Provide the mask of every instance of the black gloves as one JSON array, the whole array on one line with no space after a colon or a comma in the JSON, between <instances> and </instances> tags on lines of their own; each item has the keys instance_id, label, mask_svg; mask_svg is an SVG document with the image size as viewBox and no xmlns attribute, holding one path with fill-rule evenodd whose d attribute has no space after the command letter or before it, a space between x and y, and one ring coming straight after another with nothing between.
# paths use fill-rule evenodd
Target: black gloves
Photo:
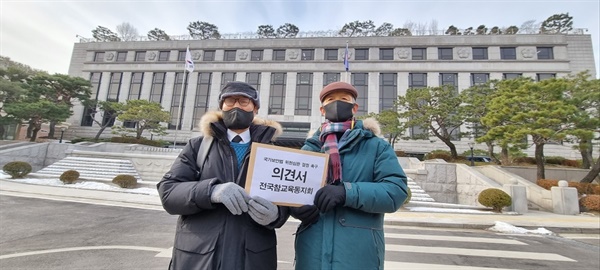
<instances>
[{"instance_id":1,"label":"black gloves","mask_svg":"<svg viewBox=\"0 0 600 270\"><path fill-rule=\"evenodd\" d=\"M302 221L302 225L303 224L309 225L317 222L319 217L319 212L317 207L313 205L304 205L300 207L290 207L290 212L291 216Z\"/></svg>"},{"instance_id":2,"label":"black gloves","mask_svg":"<svg viewBox=\"0 0 600 270\"><path fill-rule=\"evenodd\" d=\"M346 191L343 185L326 185L317 191L314 201L315 206L323 213L327 212L339 205L345 203L346 195Z\"/></svg>"}]
</instances>

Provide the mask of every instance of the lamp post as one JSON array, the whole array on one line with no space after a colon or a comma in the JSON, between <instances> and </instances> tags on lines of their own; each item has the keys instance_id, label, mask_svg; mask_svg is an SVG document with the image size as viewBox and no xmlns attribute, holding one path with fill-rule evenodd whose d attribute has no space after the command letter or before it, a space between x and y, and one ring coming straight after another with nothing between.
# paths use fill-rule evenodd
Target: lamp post
<instances>
[{"instance_id":1,"label":"lamp post","mask_svg":"<svg viewBox=\"0 0 600 270\"><path fill-rule=\"evenodd\" d=\"M66 127L61 127L61 135L59 141L59 143L62 143L64 133L66 129Z\"/></svg>"},{"instance_id":2,"label":"lamp post","mask_svg":"<svg viewBox=\"0 0 600 270\"><path fill-rule=\"evenodd\" d=\"M468 145L471 151L471 161L470 159L471 163L470 166L474 166L473 152L474 146L475 145L474 142L469 142Z\"/></svg>"}]
</instances>

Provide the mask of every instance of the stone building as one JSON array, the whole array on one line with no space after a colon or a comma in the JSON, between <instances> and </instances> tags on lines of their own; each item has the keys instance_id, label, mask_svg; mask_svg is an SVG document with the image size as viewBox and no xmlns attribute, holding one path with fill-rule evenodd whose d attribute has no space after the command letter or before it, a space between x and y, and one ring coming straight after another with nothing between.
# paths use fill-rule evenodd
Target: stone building
<instances>
[{"instance_id":1,"label":"stone building","mask_svg":"<svg viewBox=\"0 0 600 270\"><path fill-rule=\"evenodd\" d=\"M409 87L453 85L460 90L489 80L525 76L540 80L553 77L560 77L586 70L596 75L591 36L578 33L553 35L531 34L501 35L445 35L382 37L313 37L266 39L250 38L207 40L140 41L120 42L83 42L75 43L68 75L90 79L93 85L93 96L99 100L113 100L122 102L131 99L144 99L159 102L172 116L168 124L169 134L161 139L183 143L192 136L200 135L197 124L205 111L218 108L217 98L220 88L229 81L245 81L255 86L260 92L261 106L258 115L281 122L285 129L285 139L300 141L310 129L317 128L323 119L320 115L318 95L323 86L333 81L341 80L351 82L359 91L359 114L377 113L392 106L397 96L405 94ZM92 121L88 108L79 105L74 108L74 114L68 121L71 125L68 135L92 137L98 130L97 124ZM427 140L398 142L396 148L412 149L445 148ZM187 76L184 72L184 60L188 44L196 69ZM345 72L344 59L347 41L349 49L349 72ZM406 132L412 136L420 134L421 130L413 129ZM182 107L181 119L177 114L181 103ZM96 120L102 121L102 115L96 114ZM107 130L103 137L113 136ZM180 123L181 129L176 131L176 124Z\"/></svg>"}]
</instances>

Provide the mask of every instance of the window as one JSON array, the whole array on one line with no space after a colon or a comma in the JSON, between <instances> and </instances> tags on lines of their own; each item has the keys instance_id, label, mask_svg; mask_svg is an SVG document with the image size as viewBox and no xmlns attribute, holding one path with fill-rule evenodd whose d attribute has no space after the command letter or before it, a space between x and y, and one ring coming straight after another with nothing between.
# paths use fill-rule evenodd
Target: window
<instances>
[{"instance_id":1,"label":"window","mask_svg":"<svg viewBox=\"0 0 600 270\"><path fill-rule=\"evenodd\" d=\"M183 113L185 109L185 97L187 91L187 87L183 86L185 77L183 72L176 72L175 75L175 80L173 88L173 93L171 102L170 115L170 120L168 124L168 129L172 130L177 129L181 130L182 120ZM179 108L181 104L181 117L179 114ZM183 89L183 96L182 93L182 87L186 88L186 89Z\"/></svg>"},{"instance_id":2,"label":"window","mask_svg":"<svg viewBox=\"0 0 600 270\"><path fill-rule=\"evenodd\" d=\"M488 59L488 48L486 47L476 47L472 48L472 54L473 60L484 60Z\"/></svg>"},{"instance_id":3,"label":"window","mask_svg":"<svg viewBox=\"0 0 600 270\"><path fill-rule=\"evenodd\" d=\"M522 73L503 73L503 79L515 79L522 76Z\"/></svg>"},{"instance_id":4,"label":"window","mask_svg":"<svg viewBox=\"0 0 600 270\"><path fill-rule=\"evenodd\" d=\"M295 115L310 115L312 106L311 107L312 101L312 73L298 73L297 80L296 92L295 107Z\"/></svg>"},{"instance_id":5,"label":"window","mask_svg":"<svg viewBox=\"0 0 600 270\"><path fill-rule=\"evenodd\" d=\"M164 82L166 73L164 72L158 72L153 74L153 78L152 83L150 94L149 101L154 102L161 103L164 85Z\"/></svg>"},{"instance_id":6,"label":"window","mask_svg":"<svg viewBox=\"0 0 600 270\"><path fill-rule=\"evenodd\" d=\"M90 73L90 77L91 89L90 87L91 92L90 97L97 100L98 96L98 94L101 82L102 73L100 72ZM92 126L93 122L93 119L95 115L95 108L84 107L84 112L82 117L81 126Z\"/></svg>"},{"instance_id":7,"label":"window","mask_svg":"<svg viewBox=\"0 0 600 270\"><path fill-rule=\"evenodd\" d=\"M118 102L119 92L121 83L122 75L123 73L119 72L117 73L111 73L110 82L107 95L107 101L111 101Z\"/></svg>"},{"instance_id":8,"label":"window","mask_svg":"<svg viewBox=\"0 0 600 270\"><path fill-rule=\"evenodd\" d=\"M285 59L285 50L281 50L281 49L279 50L273 50L273 56L272 60L280 61L284 61Z\"/></svg>"},{"instance_id":9,"label":"window","mask_svg":"<svg viewBox=\"0 0 600 270\"><path fill-rule=\"evenodd\" d=\"M536 76L537 81L540 81L548 79L555 78L556 76L556 74L552 73L537 73Z\"/></svg>"},{"instance_id":10,"label":"window","mask_svg":"<svg viewBox=\"0 0 600 270\"><path fill-rule=\"evenodd\" d=\"M471 76L471 86L479 85L487 83L489 80L489 73L472 73Z\"/></svg>"},{"instance_id":11,"label":"window","mask_svg":"<svg viewBox=\"0 0 600 270\"><path fill-rule=\"evenodd\" d=\"M427 74L425 73L410 73L409 76L409 92L411 89L422 88L427 87ZM428 138L428 131L420 126L410 126L410 135L412 139L424 139Z\"/></svg>"},{"instance_id":12,"label":"window","mask_svg":"<svg viewBox=\"0 0 600 270\"><path fill-rule=\"evenodd\" d=\"M452 60L453 58L453 48L438 48L438 59L441 60Z\"/></svg>"},{"instance_id":13,"label":"window","mask_svg":"<svg viewBox=\"0 0 600 270\"><path fill-rule=\"evenodd\" d=\"M286 84L286 73L272 73L271 80L271 86L269 98L269 103L268 114L277 115L283 115L284 111L285 94Z\"/></svg>"},{"instance_id":14,"label":"window","mask_svg":"<svg viewBox=\"0 0 600 270\"><path fill-rule=\"evenodd\" d=\"M367 48L362 48L358 49L355 49L355 55L354 59L357 60L369 60L369 49Z\"/></svg>"},{"instance_id":15,"label":"window","mask_svg":"<svg viewBox=\"0 0 600 270\"><path fill-rule=\"evenodd\" d=\"M379 59L382 60L393 60L394 58L393 52L393 48L380 48L379 51Z\"/></svg>"},{"instance_id":16,"label":"window","mask_svg":"<svg viewBox=\"0 0 600 270\"><path fill-rule=\"evenodd\" d=\"M201 118L208 109L212 73L198 73L198 80L196 88L196 93L194 105L194 110L192 122L192 129L196 128Z\"/></svg>"},{"instance_id":17,"label":"window","mask_svg":"<svg viewBox=\"0 0 600 270\"><path fill-rule=\"evenodd\" d=\"M234 50L225 50L224 53L224 61L235 61L236 59L236 51Z\"/></svg>"},{"instance_id":18,"label":"window","mask_svg":"<svg viewBox=\"0 0 600 270\"><path fill-rule=\"evenodd\" d=\"M251 61L262 61L263 57L263 50L252 50L251 53Z\"/></svg>"},{"instance_id":19,"label":"window","mask_svg":"<svg viewBox=\"0 0 600 270\"><path fill-rule=\"evenodd\" d=\"M325 60L338 60L338 49L325 49Z\"/></svg>"},{"instance_id":20,"label":"window","mask_svg":"<svg viewBox=\"0 0 600 270\"><path fill-rule=\"evenodd\" d=\"M186 53L186 51L178 51L178 56L177 61L185 61Z\"/></svg>"},{"instance_id":21,"label":"window","mask_svg":"<svg viewBox=\"0 0 600 270\"><path fill-rule=\"evenodd\" d=\"M117 57L116 61L119 62L125 62L127 57L127 52L117 52Z\"/></svg>"},{"instance_id":22,"label":"window","mask_svg":"<svg viewBox=\"0 0 600 270\"><path fill-rule=\"evenodd\" d=\"M501 59L508 60L512 60L516 59L516 48L514 47L501 47L500 49Z\"/></svg>"},{"instance_id":23,"label":"window","mask_svg":"<svg viewBox=\"0 0 600 270\"><path fill-rule=\"evenodd\" d=\"M379 93L380 97L379 104L379 112L386 110L395 108L395 102L398 98L397 89L397 73L380 73L379 83L380 85Z\"/></svg>"},{"instance_id":24,"label":"window","mask_svg":"<svg viewBox=\"0 0 600 270\"><path fill-rule=\"evenodd\" d=\"M325 86L329 84L334 82L339 81L340 75L339 73L324 73L323 82L323 86Z\"/></svg>"},{"instance_id":25,"label":"window","mask_svg":"<svg viewBox=\"0 0 600 270\"><path fill-rule=\"evenodd\" d=\"M425 73L410 73L409 76L409 87L412 88L416 88L427 87L427 74Z\"/></svg>"},{"instance_id":26,"label":"window","mask_svg":"<svg viewBox=\"0 0 600 270\"><path fill-rule=\"evenodd\" d=\"M449 85L453 87L454 87L455 92L458 93L458 82L457 77L459 76L455 73L440 73L440 81L439 85L441 86L445 85Z\"/></svg>"},{"instance_id":27,"label":"window","mask_svg":"<svg viewBox=\"0 0 600 270\"><path fill-rule=\"evenodd\" d=\"M537 55L538 59L554 59L553 54L553 48L551 47L537 47Z\"/></svg>"},{"instance_id":28,"label":"window","mask_svg":"<svg viewBox=\"0 0 600 270\"><path fill-rule=\"evenodd\" d=\"M258 91L260 91L261 72L249 72L247 73L246 74L246 82L252 86Z\"/></svg>"},{"instance_id":29,"label":"window","mask_svg":"<svg viewBox=\"0 0 600 270\"><path fill-rule=\"evenodd\" d=\"M169 59L170 51L160 51L159 54L158 61L168 61Z\"/></svg>"},{"instance_id":30,"label":"window","mask_svg":"<svg viewBox=\"0 0 600 270\"><path fill-rule=\"evenodd\" d=\"M427 58L426 52L426 48L412 48L412 60L426 60Z\"/></svg>"},{"instance_id":31,"label":"window","mask_svg":"<svg viewBox=\"0 0 600 270\"><path fill-rule=\"evenodd\" d=\"M136 73L132 73L132 77L130 87L129 93L128 100L136 100L140 98L142 88L143 80L143 72L134 72Z\"/></svg>"},{"instance_id":32,"label":"window","mask_svg":"<svg viewBox=\"0 0 600 270\"><path fill-rule=\"evenodd\" d=\"M221 81L221 85L220 89L224 89L222 88L228 83L236 80L236 73L234 72L223 72L222 74Z\"/></svg>"},{"instance_id":33,"label":"window","mask_svg":"<svg viewBox=\"0 0 600 270\"><path fill-rule=\"evenodd\" d=\"M145 51L139 51L135 52L135 61L137 62L141 62L145 61L146 53Z\"/></svg>"},{"instance_id":34,"label":"window","mask_svg":"<svg viewBox=\"0 0 600 270\"><path fill-rule=\"evenodd\" d=\"M105 52L96 52L94 55L94 60L92 61L97 62L104 62Z\"/></svg>"},{"instance_id":35,"label":"window","mask_svg":"<svg viewBox=\"0 0 600 270\"><path fill-rule=\"evenodd\" d=\"M356 102L358 105L358 110L356 115L360 116L362 115L366 115L368 111L368 107L367 103L368 99L368 73L352 73L351 76L352 84L358 92L358 96Z\"/></svg>"},{"instance_id":36,"label":"window","mask_svg":"<svg viewBox=\"0 0 600 270\"><path fill-rule=\"evenodd\" d=\"M314 60L314 49L302 49L301 54L301 60Z\"/></svg>"},{"instance_id":37,"label":"window","mask_svg":"<svg viewBox=\"0 0 600 270\"><path fill-rule=\"evenodd\" d=\"M205 50L203 56L203 61L214 61L215 59L215 51L213 50Z\"/></svg>"}]
</instances>

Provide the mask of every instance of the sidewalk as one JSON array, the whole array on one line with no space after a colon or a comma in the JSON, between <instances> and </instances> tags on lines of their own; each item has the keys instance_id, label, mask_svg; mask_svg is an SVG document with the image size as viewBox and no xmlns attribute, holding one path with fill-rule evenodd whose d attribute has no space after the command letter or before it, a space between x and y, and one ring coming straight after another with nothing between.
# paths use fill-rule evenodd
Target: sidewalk
<instances>
[{"instance_id":1,"label":"sidewalk","mask_svg":"<svg viewBox=\"0 0 600 270\"><path fill-rule=\"evenodd\" d=\"M497 220L519 227L530 229L544 228L555 233L571 233L600 234L600 216L596 216L584 214L569 216L540 211L530 211L522 215L506 214L471 214L444 212L415 212L404 208L394 213L386 214L385 219L386 225L473 229L485 229L493 226ZM0 195L31 197L58 200L66 200L78 202L111 205L158 210L163 210L158 196L131 193L84 189L39 185L20 183L0 179Z\"/></svg>"}]
</instances>

